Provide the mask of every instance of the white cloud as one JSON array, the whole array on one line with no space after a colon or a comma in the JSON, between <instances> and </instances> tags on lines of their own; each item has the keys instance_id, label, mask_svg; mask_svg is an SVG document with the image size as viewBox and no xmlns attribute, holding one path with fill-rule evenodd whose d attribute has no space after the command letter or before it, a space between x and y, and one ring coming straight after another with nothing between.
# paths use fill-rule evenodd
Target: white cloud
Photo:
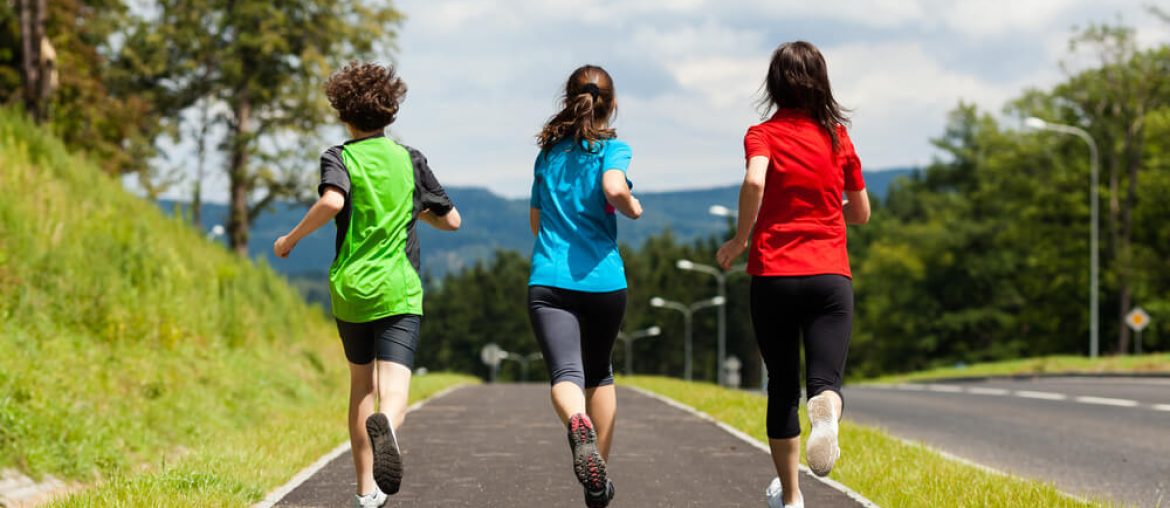
<instances>
[{"instance_id":1,"label":"white cloud","mask_svg":"<svg viewBox=\"0 0 1170 508\"><path fill-rule=\"evenodd\" d=\"M397 4L409 17L400 34L398 63L411 89L394 132L426 152L441 179L448 185L480 185L513 197L527 194L532 161L536 152L533 136L554 109L561 84L574 67L587 62L604 64L617 80L621 110L617 128L634 147L633 175L640 189L672 189L736 183L742 174L742 135L748 126L759 121L752 102L765 74L769 54L779 42L800 37L816 42L825 52L839 100L855 109L853 136L867 168L928 163L933 152L928 139L941 133L946 113L962 99L994 112L1028 86L1049 86L1061 78L1058 61L1066 56L1066 42L1072 26L1114 21L1117 14L1139 27L1139 40L1144 47L1170 41L1170 25L1154 20L1143 9L1147 0L992 0L967 2L930 0L842 0L831 2L784 0L608 0L585 2L574 0L402 0Z\"/></svg>"}]
</instances>

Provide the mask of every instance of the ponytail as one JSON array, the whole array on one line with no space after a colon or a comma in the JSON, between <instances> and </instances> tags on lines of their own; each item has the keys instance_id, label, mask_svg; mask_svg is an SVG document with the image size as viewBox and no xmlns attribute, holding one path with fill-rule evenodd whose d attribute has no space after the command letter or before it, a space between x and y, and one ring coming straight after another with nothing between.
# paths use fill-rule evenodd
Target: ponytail
<instances>
[{"instance_id":1,"label":"ponytail","mask_svg":"<svg viewBox=\"0 0 1170 508\"><path fill-rule=\"evenodd\" d=\"M537 137L539 146L545 151L570 136L578 145L586 141L591 148L598 141L615 137L616 133L608 124L616 109L616 104L612 80L605 70L596 66L586 65L575 70L568 79L562 99L562 110L549 119Z\"/></svg>"}]
</instances>

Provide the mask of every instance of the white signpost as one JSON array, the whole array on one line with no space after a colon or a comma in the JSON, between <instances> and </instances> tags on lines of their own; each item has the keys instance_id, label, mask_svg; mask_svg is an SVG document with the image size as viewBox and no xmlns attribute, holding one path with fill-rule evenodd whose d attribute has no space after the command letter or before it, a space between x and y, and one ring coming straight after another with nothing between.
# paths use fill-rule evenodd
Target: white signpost
<instances>
[{"instance_id":1,"label":"white signpost","mask_svg":"<svg viewBox=\"0 0 1170 508\"><path fill-rule=\"evenodd\" d=\"M1125 316L1125 322L1135 334L1135 354L1142 354L1142 332L1149 324L1151 320L1150 316L1140 307L1135 307Z\"/></svg>"}]
</instances>

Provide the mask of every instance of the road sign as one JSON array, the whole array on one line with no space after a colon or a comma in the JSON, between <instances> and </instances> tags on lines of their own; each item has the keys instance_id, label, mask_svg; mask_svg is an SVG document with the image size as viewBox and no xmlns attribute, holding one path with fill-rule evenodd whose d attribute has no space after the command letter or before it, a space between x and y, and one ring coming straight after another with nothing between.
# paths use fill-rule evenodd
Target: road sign
<instances>
[{"instance_id":1,"label":"road sign","mask_svg":"<svg viewBox=\"0 0 1170 508\"><path fill-rule=\"evenodd\" d=\"M1151 320L1150 316L1141 307L1135 307L1126 315L1125 320L1126 324L1135 332L1139 332L1139 333L1147 327Z\"/></svg>"}]
</instances>

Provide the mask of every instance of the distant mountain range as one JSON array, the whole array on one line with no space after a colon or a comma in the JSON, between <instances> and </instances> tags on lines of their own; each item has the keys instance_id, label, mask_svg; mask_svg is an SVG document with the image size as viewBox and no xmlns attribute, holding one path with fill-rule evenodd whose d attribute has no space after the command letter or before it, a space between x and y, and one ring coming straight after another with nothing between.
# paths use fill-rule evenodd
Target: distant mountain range
<instances>
[{"instance_id":1,"label":"distant mountain range","mask_svg":"<svg viewBox=\"0 0 1170 508\"><path fill-rule=\"evenodd\" d=\"M486 258L501 248L528 254L533 241L528 224L528 200L505 198L483 188L451 187L448 192L463 216L463 228L456 234L438 232L428 227L418 228L423 249L423 270L437 277ZM669 229L682 241L727 232L728 220L710 215L708 209L716 204L734 208L738 200L738 185L722 187L680 191L636 193L647 211L639 221L619 220L619 237L622 242L637 247L650 237ZM298 203L281 203L261 215L253 226L249 248L250 254L267 258L269 264L281 272L293 276L316 276L327 271L334 255L334 227L326 227L303 240L289 259L274 258L271 248L273 241L293 227L301 218L306 208ZM912 174L916 170L903 168L866 172L865 176L869 192L880 199L885 197L888 187L898 178ZM202 220L207 231L215 225L226 223L227 206L219 204L204 204ZM182 210L187 204L163 200L159 205L168 210Z\"/></svg>"}]
</instances>

